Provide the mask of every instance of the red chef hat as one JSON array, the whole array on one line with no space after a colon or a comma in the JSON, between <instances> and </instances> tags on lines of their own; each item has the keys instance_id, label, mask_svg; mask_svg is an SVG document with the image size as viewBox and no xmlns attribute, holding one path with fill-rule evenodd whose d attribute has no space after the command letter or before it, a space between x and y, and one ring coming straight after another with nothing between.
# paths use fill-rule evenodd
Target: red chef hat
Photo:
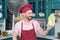
<instances>
[{"instance_id":1,"label":"red chef hat","mask_svg":"<svg viewBox=\"0 0 60 40\"><path fill-rule=\"evenodd\" d=\"M20 14L21 13L25 13L26 11L34 9L31 7L33 6L29 4L25 4L25 5L20 8L19 9Z\"/></svg>"}]
</instances>

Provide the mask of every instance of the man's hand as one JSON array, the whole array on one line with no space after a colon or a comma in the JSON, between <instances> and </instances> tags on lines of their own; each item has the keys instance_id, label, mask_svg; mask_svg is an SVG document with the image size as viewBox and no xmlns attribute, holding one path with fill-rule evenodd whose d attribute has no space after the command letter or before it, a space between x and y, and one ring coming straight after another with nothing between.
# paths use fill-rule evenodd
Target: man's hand
<instances>
[{"instance_id":1,"label":"man's hand","mask_svg":"<svg viewBox=\"0 0 60 40\"><path fill-rule=\"evenodd\" d=\"M47 30L53 29L52 28L52 26L51 25L47 25Z\"/></svg>"}]
</instances>

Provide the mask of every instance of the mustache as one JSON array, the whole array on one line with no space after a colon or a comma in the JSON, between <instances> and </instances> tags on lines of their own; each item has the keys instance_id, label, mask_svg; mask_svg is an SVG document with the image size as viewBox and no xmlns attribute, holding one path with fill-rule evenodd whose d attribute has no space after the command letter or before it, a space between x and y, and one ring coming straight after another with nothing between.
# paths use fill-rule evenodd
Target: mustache
<instances>
[{"instance_id":1,"label":"mustache","mask_svg":"<svg viewBox=\"0 0 60 40\"><path fill-rule=\"evenodd\" d=\"M30 17L32 17L31 15Z\"/></svg>"}]
</instances>

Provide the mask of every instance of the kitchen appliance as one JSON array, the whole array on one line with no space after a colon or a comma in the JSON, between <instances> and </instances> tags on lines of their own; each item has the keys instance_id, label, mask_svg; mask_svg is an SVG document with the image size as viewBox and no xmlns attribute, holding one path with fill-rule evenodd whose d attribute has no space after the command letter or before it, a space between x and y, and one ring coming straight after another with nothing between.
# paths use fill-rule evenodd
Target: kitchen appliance
<instances>
[{"instance_id":1,"label":"kitchen appliance","mask_svg":"<svg viewBox=\"0 0 60 40\"><path fill-rule=\"evenodd\" d=\"M55 12L55 17L56 15L55 21L56 19L55 28L55 37L56 37L60 38L60 14L59 16L60 12L60 9L56 9Z\"/></svg>"},{"instance_id":2,"label":"kitchen appliance","mask_svg":"<svg viewBox=\"0 0 60 40\"><path fill-rule=\"evenodd\" d=\"M37 20L38 22L39 23L41 28L44 30L46 30L47 26L46 28L46 19L42 18L35 18L36 22ZM37 37L40 37L41 36L38 32L36 33Z\"/></svg>"}]
</instances>

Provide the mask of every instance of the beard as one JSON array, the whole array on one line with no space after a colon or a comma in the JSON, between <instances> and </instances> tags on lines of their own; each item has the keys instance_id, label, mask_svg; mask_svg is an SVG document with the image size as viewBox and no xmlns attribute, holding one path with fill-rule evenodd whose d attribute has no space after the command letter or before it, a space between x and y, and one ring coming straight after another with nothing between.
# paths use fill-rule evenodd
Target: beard
<instances>
[{"instance_id":1,"label":"beard","mask_svg":"<svg viewBox=\"0 0 60 40\"><path fill-rule=\"evenodd\" d=\"M32 20L32 16L31 16L27 18L29 21Z\"/></svg>"}]
</instances>

